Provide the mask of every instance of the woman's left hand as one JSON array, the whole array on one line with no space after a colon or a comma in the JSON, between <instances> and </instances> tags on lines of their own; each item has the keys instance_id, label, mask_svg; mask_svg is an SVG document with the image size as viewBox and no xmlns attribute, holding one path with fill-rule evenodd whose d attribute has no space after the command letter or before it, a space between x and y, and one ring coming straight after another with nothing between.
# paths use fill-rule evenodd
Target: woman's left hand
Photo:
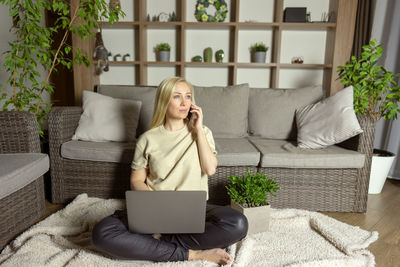
<instances>
[{"instance_id":1,"label":"woman's left hand","mask_svg":"<svg viewBox=\"0 0 400 267\"><path fill-rule=\"evenodd\" d=\"M203 129L203 113L201 107L198 106L194 104L191 104L191 111L190 111L192 114L190 121L191 122L193 127L196 131L196 132ZM192 116L195 115L196 117Z\"/></svg>"}]
</instances>

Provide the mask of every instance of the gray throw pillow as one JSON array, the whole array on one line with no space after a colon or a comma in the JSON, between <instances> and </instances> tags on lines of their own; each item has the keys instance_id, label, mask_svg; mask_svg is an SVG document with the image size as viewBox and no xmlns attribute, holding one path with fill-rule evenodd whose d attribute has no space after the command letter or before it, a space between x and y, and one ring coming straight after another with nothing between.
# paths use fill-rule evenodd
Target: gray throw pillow
<instances>
[{"instance_id":1,"label":"gray throw pillow","mask_svg":"<svg viewBox=\"0 0 400 267\"><path fill-rule=\"evenodd\" d=\"M296 89L282 89L260 88L250 88L249 109L249 129L251 135L272 139L284 140L291 139L296 140L295 117L295 113L296 109L321 100L323 96L323 91L321 86L315 86L311 87L308 87Z\"/></svg>"},{"instance_id":2,"label":"gray throw pillow","mask_svg":"<svg viewBox=\"0 0 400 267\"><path fill-rule=\"evenodd\" d=\"M93 92L89 91L83 91L83 112L80 117L79 124L71 140L79 140L101 142L113 141L122 142L131 142L136 140L136 131L138 124L141 106L142 105L141 101L114 98Z\"/></svg>"},{"instance_id":3,"label":"gray throw pillow","mask_svg":"<svg viewBox=\"0 0 400 267\"><path fill-rule=\"evenodd\" d=\"M204 124L211 129L215 138L235 138L247 136L248 106L249 92L249 88L248 84L242 84L225 87L204 87L194 86L194 92L196 104L202 108L204 117Z\"/></svg>"},{"instance_id":4,"label":"gray throw pillow","mask_svg":"<svg viewBox=\"0 0 400 267\"><path fill-rule=\"evenodd\" d=\"M98 93L116 98L137 100L142 102L139 121L137 131L137 138L143 133L148 130L151 124L152 116L153 116L154 104L157 87L153 86L141 86L137 85L133 86L129 85L99 85L97 89Z\"/></svg>"},{"instance_id":5,"label":"gray throw pillow","mask_svg":"<svg viewBox=\"0 0 400 267\"><path fill-rule=\"evenodd\" d=\"M339 143L356 135L361 133L362 131L353 108L353 88L350 86L317 103L306 106L297 110L296 111L296 120L298 131L297 139L299 147L304 148L318 149Z\"/></svg>"}]
</instances>

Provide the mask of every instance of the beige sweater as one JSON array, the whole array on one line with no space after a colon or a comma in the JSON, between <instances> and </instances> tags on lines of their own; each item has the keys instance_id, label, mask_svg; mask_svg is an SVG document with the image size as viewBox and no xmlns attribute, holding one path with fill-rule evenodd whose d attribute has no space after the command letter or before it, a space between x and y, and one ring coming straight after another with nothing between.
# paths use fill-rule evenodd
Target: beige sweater
<instances>
[{"instance_id":1,"label":"beige sweater","mask_svg":"<svg viewBox=\"0 0 400 267\"><path fill-rule=\"evenodd\" d=\"M207 192L208 199L208 176L201 169L195 134L192 133L187 125L179 131L168 131L162 126L157 127L150 130L141 135L137 142L133 161L131 167L136 170L148 168L149 172L145 182L151 190L203 190ZM211 130L204 126L205 135L212 151L216 154L215 145Z\"/></svg>"}]
</instances>

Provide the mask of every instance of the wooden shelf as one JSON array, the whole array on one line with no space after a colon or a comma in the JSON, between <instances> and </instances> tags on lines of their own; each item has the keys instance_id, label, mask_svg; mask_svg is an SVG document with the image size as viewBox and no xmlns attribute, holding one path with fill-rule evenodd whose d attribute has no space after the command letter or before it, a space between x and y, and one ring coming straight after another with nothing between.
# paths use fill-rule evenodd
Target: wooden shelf
<instances>
[{"instance_id":1,"label":"wooden shelf","mask_svg":"<svg viewBox=\"0 0 400 267\"><path fill-rule=\"evenodd\" d=\"M136 66L134 73L136 84L148 85L148 68L155 66L162 66L175 67L177 76L185 76L185 68L228 68L228 85L236 84L238 79L238 70L243 68L266 69L270 71L269 85L265 83L265 87L278 88L281 78L281 69L318 69L323 70L323 85L329 95L343 88L337 78L336 66L343 65L350 58L352 47L357 4L357 0L329 0L329 11L336 14L336 22L321 22L295 23L283 22L284 0L273 0L272 22L250 22L240 21L241 6L248 4L245 0L231 0L227 22L192 22L186 21L191 14L187 14L188 0L176 0L176 11L179 21L163 22L146 21L148 13L147 7L150 2L146 0L135 0L133 4L133 10L127 12L133 12L133 21L125 21L117 22L112 25L106 22L99 22L102 28L109 29L121 29L134 30L134 46L133 57L136 61L109 62L113 66ZM284 37L285 31L326 31L324 48L325 54L321 64L294 64L281 62L284 54L285 41ZM229 31L229 45L225 59L231 61L222 63L212 62L190 62L187 39L188 32L197 30L224 30ZM242 31L263 30L272 32L268 53L268 63L239 62L239 54L243 48L239 39L243 38ZM148 34L152 29L167 30L175 30L175 47L170 48L175 52L177 61L168 62L150 61L147 57L149 51ZM79 91L91 87L87 82L88 78L81 75L75 75L75 85L82 87L75 90L77 96L82 95ZM89 54L93 54L93 44L79 43L72 44L75 47L81 47ZM98 76L91 79L98 82ZM76 5L79 0L72 0Z\"/></svg>"},{"instance_id":2,"label":"wooden shelf","mask_svg":"<svg viewBox=\"0 0 400 267\"><path fill-rule=\"evenodd\" d=\"M220 62L222 63L216 62L185 62L186 67L187 66L204 67L220 67L235 66L236 64L237 63L231 62Z\"/></svg>"},{"instance_id":3,"label":"wooden shelf","mask_svg":"<svg viewBox=\"0 0 400 267\"><path fill-rule=\"evenodd\" d=\"M123 66L130 65L139 65L140 63L140 61L109 61L109 64L112 65L119 65Z\"/></svg>"},{"instance_id":4,"label":"wooden shelf","mask_svg":"<svg viewBox=\"0 0 400 267\"><path fill-rule=\"evenodd\" d=\"M332 64L301 64L285 63L281 63L278 65L282 68L317 68L323 68L328 69L332 68Z\"/></svg>"},{"instance_id":5,"label":"wooden shelf","mask_svg":"<svg viewBox=\"0 0 400 267\"><path fill-rule=\"evenodd\" d=\"M152 65L167 66L171 65L172 66L179 65L183 64L181 62L171 61L167 62L159 61L147 61L143 63L145 64L143 65Z\"/></svg>"}]
</instances>

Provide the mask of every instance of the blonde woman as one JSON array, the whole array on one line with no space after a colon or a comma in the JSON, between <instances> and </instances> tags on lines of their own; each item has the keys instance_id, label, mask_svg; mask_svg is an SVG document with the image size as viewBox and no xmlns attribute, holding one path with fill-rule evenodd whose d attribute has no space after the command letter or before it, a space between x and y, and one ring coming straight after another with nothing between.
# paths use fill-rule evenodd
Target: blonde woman
<instances>
[{"instance_id":1,"label":"blonde woman","mask_svg":"<svg viewBox=\"0 0 400 267\"><path fill-rule=\"evenodd\" d=\"M212 175L216 172L217 163L214 139L210 130L203 125L203 116L202 109L194 103L194 94L192 85L181 77L171 77L162 81L157 90L151 129L144 133L137 141L130 180L132 190L203 190L208 192L208 175ZM167 261L203 260L211 261L220 264L229 264L232 259L224 248L246 237L248 225L246 217L231 208L207 204L205 233L199 234L174 234L162 235L158 234L148 235L129 232L125 211L118 211L113 215L104 219L95 226L92 237L93 243L97 248L111 255L121 258L139 260ZM193 116L188 120L189 111Z\"/></svg>"}]
</instances>

